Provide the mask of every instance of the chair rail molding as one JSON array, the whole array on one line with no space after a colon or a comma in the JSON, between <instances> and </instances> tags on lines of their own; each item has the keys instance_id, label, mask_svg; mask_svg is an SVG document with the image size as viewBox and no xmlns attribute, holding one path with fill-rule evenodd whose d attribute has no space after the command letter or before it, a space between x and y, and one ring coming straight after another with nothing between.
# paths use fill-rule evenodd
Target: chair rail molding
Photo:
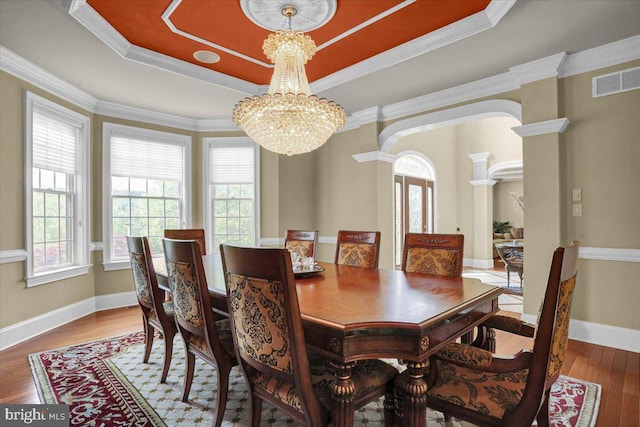
<instances>
[{"instance_id":1,"label":"chair rail molding","mask_svg":"<svg viewBox=\"0 0 640 427\"><path fill-rule=\"evenodd\" d=\"M632 262L640 262L640 249L612 248L584 247L580 247L579 252L579 258L593 260L611 261Z\"/></svg>"},{"instance_id":2,"label":"chair rail molding","mask_svg":"<svg viewBox=\"0 0 640 427\"><path fill-rule=\"evenodd\" d=\"M0 264L16 262L21 262L26 260L28 255L27 251L24 249L15 249L17 250L12 250L0 251Z\"/></svg>"}]
</instances>

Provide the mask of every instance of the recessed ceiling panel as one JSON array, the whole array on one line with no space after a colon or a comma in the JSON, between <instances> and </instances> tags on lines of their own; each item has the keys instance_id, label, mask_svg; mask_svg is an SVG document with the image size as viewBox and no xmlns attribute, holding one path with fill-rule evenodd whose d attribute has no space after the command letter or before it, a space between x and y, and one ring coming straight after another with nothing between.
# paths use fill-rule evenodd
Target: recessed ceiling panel
<instances>
[{"instance_id":1,"label":"recessed ceiling panel","mask_svg":"<svg viewBox=\"0 0 640 427\"><path fill-rule=\"evenodd\" d=\"M239 0L219 0L213 1L191 0L86 0L88 4L125 38L134 45L256 84L268 84L272 73L272 66L262 52L262 43L270 32L254 23L244 14ZM308 33L318 46L318 52L306 66L309 81L312 82L470 16L485 9L491 0L338 0L335 14L325 25ZM213 63L203 63L196 60L192 54L205 49L219 55L220 61ZM295 29L295 15L292 19L292 28Z\"/></svg>"}]
</instances>

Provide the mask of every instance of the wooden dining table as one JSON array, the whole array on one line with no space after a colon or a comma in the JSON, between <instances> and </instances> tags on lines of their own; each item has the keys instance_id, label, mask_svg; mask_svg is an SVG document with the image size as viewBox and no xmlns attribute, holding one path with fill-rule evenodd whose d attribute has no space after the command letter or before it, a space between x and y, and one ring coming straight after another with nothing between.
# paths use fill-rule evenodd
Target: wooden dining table
<instances>
[{"instance_id":1,"label":"wooden dining table","mask_svg":"<svg viewBox=\"0 0 640 427\"><path fill-rule=\"evenodd\" d=\"M337 376L333 386L333 423L337 426L353 426L354 419L353 402L354 387L350 376L353 365L358 360L380 358L394 358L403 360L409 373L404 392L404 425L426 427L426 399L427 387L423 375L428 368L429 356L448 343L468 332L498 311L498 297L502 292L500 287L486 284L471 278L438 276L404 272L400 270L373 269L322 263L323 273L296 276L296 286L308 349L332 359ZM224 313L228 312L222 263L219 255L204 255L203 262L210 296L214 310ZM163 258L155 258L153 262L160 286L168 291L167 269Z\"/></svg>"}]
</instances>

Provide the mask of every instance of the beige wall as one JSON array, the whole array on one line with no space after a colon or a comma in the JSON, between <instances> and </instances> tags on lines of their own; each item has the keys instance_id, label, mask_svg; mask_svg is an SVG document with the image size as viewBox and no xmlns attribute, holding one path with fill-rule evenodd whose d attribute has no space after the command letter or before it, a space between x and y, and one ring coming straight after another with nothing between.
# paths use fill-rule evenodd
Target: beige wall
<instances>
[{"instance_id":1,"label":"beige wall","mask_svg":"<svg viewBox=\"0 0 640 427\"><path fill-rule=\"evenodd\" d=\"M24 249L25 245L24 153L23 120L23 105L24 91L28 90L41 96L49 98L66 107L87 116L93 115L4 72L0 72L0 250L4 251ZM53 310L73 304L94 296L94 268L90 269L89 274L41 286L27 288L24 280L25 274L24 262L0 264L0 329Z\"/></svg>"},{"instance_id":2,"label":"beige wall","mask_svg":"<svg viewBox=\"0 0 640 427\"><path fill-rule=\"evenodd\" d=\"M640 249L640 234L637 220L640 216L640 201L636 183L640 181L640 146L637 142L640 126L637 116L640 90L596 99L590 97L591 76L640 65L640 60L633 63L562 79L556 85L543 82L495 98L522 99L524 123L566 116L572 122L564 133L557 137L560 198L553 203L561 207L561 232L554 239L561 241L579 239L584 246ZM351 155L378 150L378 135L383 125L372 123L333 136L322 148L309 155L287 158L262 151L261 172L261 224L263 237L282 237L286 228L301 227L317 228L322 236L335 236L339 228L378 229L383 232L381 266L390 266L392 242L392 203L391 164L382 161L358 163ZM23 262L0 264L0 327L5 327L95 296L132 290L130 271L104 272L101 263L102 253L92 252L93 267L88 275L42 286L25 288ZM24 249L24 188L22 119L23 111L22 90L27 89L52 99L77 111L81 110L5 73L0 73L0 226L0 251ZM472 212L471 161L465 156L472 152L495 151L494 156L504 151L482 149L481 140L493 146L497 130L470 123L449 130L443 129L423 139L400 143L395 149L430 146L435 162L446 165L437 172L443 188L452 188L457 194L456 201L444 191L438 193L439 231L448 232L460 226L465 234L473 232L468 213ZM582 260L574 307L575 319L640 330L638 311L640 263ZM231 135L227 133L198 134L179 130L101 117L84 112L92 118L92 241L101 241L101 123L105 120L193 135L193 225L202 224L202 137ZM523 150L526 180L528 165L533 173L526 202L544 209L545 182L538 177L544 175L544 151L536 142L547 143L533 137L527 142L538 149L530 154ZM525 296L525 313L536 313L545 280L528 280ZM583 188L583 217L571 217L570 188ZM431 146L437 138L452 139L451 133L458 142L455 153L439 151ZM531 254L539 260L538 276L546 276L550 252ZM321 244L319 259L333 260L333 244ZM529 235L545 228L546 224L533 221L526 231ZM447 163L455 166L455 174L447 168ZM497 156L489 162L502 161Z\"/></svg>"},{"instance_id":3,"label":"beige wall","mask_svg":"<svg viewBox=\"0 0 640 427\"><path fill-rule=\"evenodd\" d=\"M591 85L592 77L616 71L640 66L640 60L575 76L560 80L561 114L572 121L562 135L560 154L563 163L562 174L562 215L564 226L563 242L577 238L583 246L591 247L640 249L640 191L637 186L640 181L640 90L632 91L596 98L591 97ZM640 312L636 306L640 298L640 263L593 260L581 260L574 310L576 318L617 326L640 329ZM571 192L573 188L582 188L582 217L573 217L571 213Z\"/></svg>"},{"instance_id":4,"label":"beige wall","mask_svg":"<svg viewBox=\"0 0 640 427\"><path fill-rule=\"evenodd\" d=\"M523 195L523 180L518 180L516 181L501 181L494 185L493 192L493 219L499 221L504 222L508 221L511 226L518 227L523 227L524 223L524 216L522 210L510 194L510 192L519 195Z\"/></svg>"}]
</instances>

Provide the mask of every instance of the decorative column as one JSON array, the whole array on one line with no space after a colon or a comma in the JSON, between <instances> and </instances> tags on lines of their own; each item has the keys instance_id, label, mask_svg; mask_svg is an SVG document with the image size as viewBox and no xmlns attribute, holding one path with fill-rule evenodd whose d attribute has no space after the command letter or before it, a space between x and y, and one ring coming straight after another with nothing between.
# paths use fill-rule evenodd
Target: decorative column
<instances>
[{"instance_id":1,"label":"decorative column","mask_svg":"<svg viewBox=\"0 0 640 427\"><path fill-rule=\"evenodd\" d=\"M473 267L482 268L493 268L493 263L492 255L493 233L492 221L493 219L493 186L498 182L488 178L488 160L492 153L486 152L482 152L469 155L473 162L473 180L469 182L474 186L474 222L473 245L474 250L473 255Z\"/></svg>"},{"instance_id":2,"label":"decorative column","mask_svg":"<svg viewBox=\"0 0 640 427\"><path fill-rule=\"evenodd\" d=\"M566 118L560 118L560 103L558 71L567 57L566 52L555 55L509 69L518 79L521 85L522 126L512 128L523 140L524 179L523 183L525 203L524 220L525 239L526 243L524 265L525 278L523 311L526 316L534 316L545 291L553 250L561 244L562 228L561 195L562 174L560 168L560 135L565 129L570 121Z\"/></svg>"}]
</instances>

